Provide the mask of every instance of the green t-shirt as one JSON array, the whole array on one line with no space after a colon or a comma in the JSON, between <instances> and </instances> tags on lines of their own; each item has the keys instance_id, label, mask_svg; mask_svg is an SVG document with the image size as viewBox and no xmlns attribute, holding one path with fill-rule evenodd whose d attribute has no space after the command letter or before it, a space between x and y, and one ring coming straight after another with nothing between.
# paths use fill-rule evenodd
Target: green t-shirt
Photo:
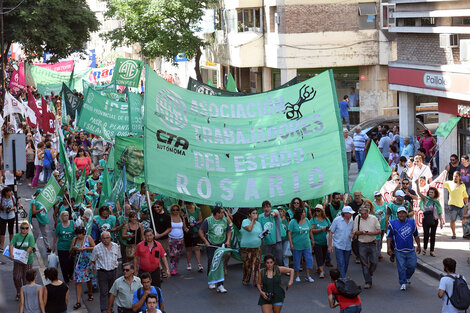
<instances>
[{"instance_id":1,"label":"green t-shirt","mask_svg":"<svg viewBox=\"0 0 470 313\"><path fill-rule=\"evenodd\" d=\"M119 226L124 224L124 225L128 224L129 218L122 215L118 217ZM121 231L118 232L118 237L120 242L124 245L128 244L127 243L127 240L122 237L122 228Z\"/></svg>"},{"instance_id":2,"label":"green t-shirt","mask_svg":"<svg viewBox=\"0 0 470 313\"><path fill-rule=\"evenodd\" d=\"M58 238L57 243L57 250L64 251L69 251L71 244L72 240L75 236L75 232L73 227L73 223L71 221L68 227L64 228L61 222L59 222L56 227L55 234Z\"/></svg>"},{"instance_id":3,"label":"green t-shirt","mask_svg":"<svg viewBox=\"0 0 470 313\"><path fill-rule=\"evenodd\" d=\"M99 162L100 167L104 169L106 166L106 160L104 159L100 159Z\"/></svg>"},{"instance_id":4,"label":"green t-shirt","mask_svg":"<svg viewBox=\"0 0 470 313\"><path fill-rule=\"evenodd\" d=\"M275 229L276 224L276 220L277 218L279 223L280 221L280 216L278 211L277 210L273 210L270 212L277 212L278 215L276 217L272 217L270 214L268 217L265 217L264 212L258 215L258 220L262 226L263 230L269 229L269 233L268 234L263 240L264 244L269 245L275 244L277 242L276 227ZM281 226L280 230L281 234L281 238L286 235L285 231Z\"/></svg>"},{"instance_id":5,"label":"green t-shirt","mask_svg":"<svg viewBox=\"0 0 470 313\"><path fill-rule=\"evenodd\" d=\"M200 215L201 210L199 207L195 206L195 208L194 212L190 212L185 208L183 208L183 210L188 216L188 220L190 224L193 223L193 224L198 222L199 218L199 213ZM193 227L193 231L196 233L198 232L199 228L200 225L196 225Z\"/></svg>"},{"instance_id":6,"label":"green t-shirt","mask_svg":"<svg viewBox=\"0 0 470 313\"><path fill-rule=\"evenodd\" d=\"M40 225L45 225L49 224L49 219L48 212L47 210L43 210L34 216L37 220ZM35 204L36 206L36 211L44 207L38 202L34 199L32 199L30 203L30 215L32 218L32 205Z\"/></svg>"},{"instance_id":7,"label":"green t-shirt","mask_svg":"<svg viewBox=\"0 0 470 313\"><path fill-rule=\"evenodd\" d=\"M222 244L226 239L226 232L228 225L226 217L224 217L220 220L216 220L213 216L211 216L207 218L208 224L208 239L211 243L216 245L218 244Z\"/></svg>"},{"instance_id":8,"label":"green t-shirt","mask_svg":"<svg viewBox=\"0 0 470 313\"><path fill-rule=\"evenodd\" d=\"M33 234L29 233L25 236L27 237L21 235L21 233L16 233L13 237L10 243L14 248L19 249L26 251L29 247L35 247L35 243ZM29 254L28 259L28 263L26 264L30 265L33 264L34 260L33 253L32 250ZM23 241L24 237L25 239L23 243Z\"/></svg>"},{"instance_id":9,"label":"green t-shirt","mask_svg":"<svg viewBox=\"0 0 470 313\"><path fill-rule=\"evenodd\" d=\"M109 215L107 219L103 219L98 215L97 214L94 218L97 223L103 231L106 230L108 231L116 226L116 216L112 215Z\"/></svg>"},{"instance_id":10,"label":"green t-shirt","mask_svg":"<svg viewBox=\"0 0 470 313\"><path fill-rule=\"evenodd\" d=\"M292 234L292 239L294 250L305 250L311 248L311 242L309 232L311 228L311 224L309 220L305 218L305 222L302 225L298 224L296 220L292 219L288 225L288 229Z\"/></svg>"},{"instance_id":11,"label":"green t-shirt","mask_svg":"<svg viewBox=\"0 0 470 313\"><path fill-rule=\"evenodd\" d=\"M96 184L100 181L101 181L99 177L96 181L93 177L90 177L87 181L89 189L91 190L95 189Z\"/></svg>"},{"instance_id":12,"label":"green t-shirt","mask_svg":"<svg viewBox=\"0 0 470 313\"><path fill-rule=\"evenodd\" d=\"M406 200L404 200L402 205L398 205L392 202L388 203L388 207L390 211L390 216L391 214L390 220L394 220L397 219L397 212L398 208L403 207L407 208L408 210L407 204L410 203Z\"/></svg>"},{"instance_id":13,"label":"green t-shirt","mask_svg":"<svg viewBox=\"0 0 470 313\"><path fill-rule=\"evenodd\" d=\"M294 211L291 209L290 208L287 212L288 215L291 220L294 219ZM306 206L304 209L306 213L306 219L308 215L308 210Z\"/></svg>"},{"instance_id":14,"label":"green t-shirt","mask_svg":"<svg viewBox=\"0 0 470 313\"><path fill-rule=\"evenodd\" d=\"M322 231L324 232L317 233L313 233L314 239L315 244L322 245L327 245L327 237L328 231ZM322 221L321 222L314 217L310 221L313 227L314 225L316 230L317 229L318 229L332 225L328 218L326 218Z\"/></svg>"},{"instance_id":15,"label":"green t-shirt","mask_svg":"<svg viewBox=\"0 0 470 313\"><path fill-rule=\"evenodd\" d=\"M283 230L283 232L282 231L281 229L281 235L282 233L285 234L282 237L282 241L284 241L288 240L287 234L288 226L288 219L286 218L282 219L281 220L281 226Z\"/></svg>"},{"instance_id":16,"label":"green t-shirt","mask_svg":"<svg viewBox=\"0 0 470 313\"><path fill-rule=\"evenodd\" d=\"M330 203L328 203L328 204L332 219L336 218L344 206L344 202L342 201L340 201L340 205L338 210L336 210L334 206Z\"/></svg>"},{"instance_id":17,"label":"green t-shirt","mask_svg":"<svg viewBox=\"0 0 470 313\"><path fill-rule=\"evenodd\" d=\"M375 211L376 212L372 215L376 216L380 224L381 230L386 230L386 206L390 206L391 205L384 201L382 206L377 205L374 201ZM380 240L380 235L378 235L379 237ZM395 210L395 214L396 216L396 212Z\"/></svg>"},{"instance_id":18,"label":"green t-shirt","mask_svg":"<svg viewBox=\"0 0 470 313\"><path fill-rule=\"evenodd\" d=\"M248 226L252 223L251 222L248 218L242 221L242 223L240 231L241 236L240 247L245 248L257 248L261 246L261 238L258 236L262 233L263 229L260 223L261 222L256 221L251 231L247 231L244 227Z\"/></svg>"}]
</instances>

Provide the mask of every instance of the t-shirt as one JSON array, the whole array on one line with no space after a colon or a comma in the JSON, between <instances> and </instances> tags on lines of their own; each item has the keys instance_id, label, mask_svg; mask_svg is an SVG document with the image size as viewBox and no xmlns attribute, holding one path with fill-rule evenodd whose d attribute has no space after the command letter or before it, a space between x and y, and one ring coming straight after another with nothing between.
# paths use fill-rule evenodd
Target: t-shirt
<instances>
[{"instance_id":1,"label":"t-shirt","mask_svg":"<svg viewBox=\"0 0 470 313\"><path fill-rule=\"evenodd\" d=\"M260 222L256 221L251 231L246 231L245 227L250 225L251 221L247 218L242 221L242 223L240 231L241 236L240 247L245 248L257 248L261 246L261 238L258 236L262 233L263 229Z\"/></svg>"},{"instance_id":2,"label":"t-shirt","mask_svg":"<svg viewBox=\"0 0 470 313\"><path fill-rule=\"evenodd\" d=\"M64 228L61 222L59 222L56 227L55 234L58 238L57 245L57 250L64 251L69 251L70 247L71 247L71 243L75 235L74 227L72 222L70 222L68 226Z\"/></svg>"},{"instance_id":3,"label":"t-shirt","mask_svg":"<svg viewBox=\"0 0 470 313\"><path fill-rule=\"evenodd\" d=\"M403 223L398 219L390 221L389 224L387 234L387 238L393 238L395 241L395 251L408 252L414 251L413 239L419 235L414 219L407 218Z\"/></svg>"},{"instance_id":4,"label":"t-shirt","mask_svg":"<svg viewBox=\"0 0 470 313\"><path fill-rule=\"evenodd\" d=\"M466 167L462 164L460 164L458 168L458 172L459 171L461 175L461 179L464 184L465 184L466 188L469 188L470 186L470 165Z\"/></svg>"},{"instance_id":5,"label":"t-shirt","mask_svg":"<svg viewBox=\"0 0 470 313\"><path fill-rule=\"evenodd\" d=\"M35 243L33 234L29 233L26 236L26 238L19 233L18 233L13 236L13 237L10 243L14 248L26 251L29 247L35 247ZM28 265L33 264L34 261L33 252L30 252L28 258ZM24 243L23 241L24 238Z\"/></svg>"},{"instance_id":6,"label":"t-shirt","mask_svg":"<svg viewBox=\"0 0 470 313\"><path fill-rule=\"evenodd\" d=\"M327 236L328 232L326 229L325 231L318 233L313 233L314 239L315 244L322 245L327 245ZM314 225L316 230L325 227L330 226L331 224L330 219L326 218L322 221L321 222L314 217L310 221L313 227Z\"/></svg>"},{"instance_id":7,"label":"t-shirt","mask_svg":"<svg viewBox=\"0 0 470 313\"><path fill-rule=\"evenodd\" d=\"M387 161L390 154L389 149L391 142L391 141L390 137L386 136L383 136L380 140L378 146L379 149L383 149L382 150L381 152L384 157Z\"/></svg>"},{"instance_id":8,"label":"t-shirt","mask_svg":"<svg viewBox=\"0 0 470 313\"><path fill-rule=\"evenodd\" d=\"M99 226L102 231L108 231L116 226L116 216L112 215L109 215L107 219L102 219L99 215L95 215L97 216L94 216L94 219Z\"/></svg>"},{"instance_id":9,"label":"t-shirt","mask_svg":"<svg viewBox=\"0 0 470 313\"><path fill-rule=\"evenodd\" d=\"M158 241L154 241L154 245L151 250L150 250L146 241L141 241L136 247L135 256L139 257L139 268L143 271L152 272L156 270L156 269L160 267L160 260L163 256L167 256L162 246Z\"/></svg>"},{"instance_id":10,"label":"t-shirt","mask_svg":"<svg viewBox=\"0 0 470 313\"><path fill-rule=\"evenodd\" d=\"M151 212L153 213L153 218L152 222L155 226L155 228L158 234L162 234L163 233L169 228L171 228L171 219L170 215L164 212L162 213L164 214L159 214L155 212ZM169 235L166 235L158 239L167 239Z\"/></svg>"},{"instance_id":11,"label":"t-shirt","mask_svg":"<svg viewBox=\"0 0 470 313\"><path fill-rule=\"evenodd\" d=\"M271 245L281 241L283 236L287 236L285 230L281 227L280 222L280 216L278 210L273 210L270 212L277 212L278 216L272 217L271 215L265 216L264 211L258 215L258 220L262 226L263 230L269 229L269 233L267 235L263 240L264 245ZM279 237L277 233L278 231L278 226L280 232Z\"/></svg>"},{"instance_id":12,"label":"t-shirt","mask_svg":"<svg viewBox=\"0 0 470 313\"><path fill-rule=\"evenodd\" d=\"M361 305L361 301L359 296L353 299L345 297L339 294L339 292L336 287L335 283L333 282L328 285L327 289L327 293L328 295L333 294L336 298L339 303L341 311L352 305Z\"/></svg>"},{"instance_id":13,"label":"t-shirt","mask_svg":"<svg viewBox=\"0 0 470 313\"><path fill-rule=\"evenodd\" d=\"M356 133L354 133L353 138L355 151L364 151L366 144L369 139L369 137L364 133L362 132L358 134Z\"/></svg>"},{"instance_id":14,"label":"t-shirt","mask_svg":"<svg viewBox=\"0 0 470 313\"><path fill-rule=\"evenodd\" d=\"M150 292L150 294L157 296L157 309L160 309L160 303L164 303L164 299L161 291L160 289L160 293L157 293L156 287L152 286ZM144 293L144 289L140 288L134 292L133 299L132 303L133 305L139 302ZM143 311L147 309L145 302L145 300L141 308L139 309ZM160 294L161 298L158 297ZM140 293L140 297L138 296Z\"/></svg>"},{"instance_id":15,"label":"t-shirt","mask_svg":"<svg viewBox=\"0 0 470 313\"><path fill-rule=\"evenodd\" d=\"M398 153L390 153L389 156L388 160L391 161L390 166L392 167L398 164L399 164L399 157ZM403 167L398 174L400 175L403 169Z\"/></svg>"},{"instance_id":16,"label":"t-shirt","mask_svg":"<svg viewBox=\"0 0 470 313\"><path fill-rule=\"evenodd\" d=\"M350 93L348 97L349 97L349 102L351 106L352 107L358 106L357 105L359 98L359 97L357 93Z\"/></svg>"},{"instance_id":17,"label":"t-shirt","mask_svg":"<svg viewBox=\"0 0 470 313\"><path fill-rule=\"evenodd\" d=\"M49 223L49 219L48 212L47 210L43 210L40 212L33 216L32 213L32 205L35 204L36 208L36 210L39 210L43 208L42 204L41 204L34 199L32 199L30 203L30 215L32 218L36 218L39 224L44 225L50 224Z\"/></svg>"},{"instance_id":18,"label":"t-shirt","mask_svg":"<svg viewBox=\"0 0 470 313\"><path fill-rule=\"evenodd\" d=\"M440 279L439 288L441 290L447 291L447 295L445 292L443 297L442 298L442 313L462 313L466 311L464 310L459 310L454 307L451 303L450 300L448 302L448 296L451 297L453 293L453 289L454 279L450 277L445 276ZM457 277L460 275L454 274L449 274L452 276ZM465 281L465 277L461 277L464 279Z\"/></svg>"},{"instance_id":19,"label":"t-shirt","mask_svg":"<svg viewBox=\"0 0 470 313\"><path fill-rule=\"evenodd\" d=\"M352 138L349 136L348 135L346 139L345 137L345 142L346 152L352 152L353 150L353 146L354 142Z\"/></svg>"},{"instance_id":20,"label":"t-shirt","mask_svg":"<svg viewBox=\"0 0 470 313\"><path fill-rule=\"evenodd\" d=\"M78 171L81 172L85 167L86 165L86 175L89 175L90 173L91 165L91 161L89 157L80 158L76 157L74 160L74 162Z\"/></svg>"},{"instance_id":21,"label":"t-shirt","mask_svg":"<svg viewBox=\"0 0 470 313\"><path fill-rule=\"evenodd\" d=\"M48 294L47 303L44 310L48 313L59 313L66 312L67 308L65 300L68 289L67 284L63 283L61 285L55 286L51 284L46 285L47 292Z\"/></svg>"},{"instance_id":22,"label":"t-shirt","mask_svg":"<svg viewBox=\"0 0 470 313\"><path fill-rule=\"evenodd\" d=\"M390 205L386 202L382 202L384 203L380 206L375 202L374 201L375 211L374 216L376 216L380 224L381 230L385 230L386 228L386 206ZM377 238L380 239L380 238L381 237Z\"/></svg>"},{"instance_id":23,"label":"t-shirt","mask_svg":"<svg viewBox=\"0 0 470 313\"><path fill-rule=\"evenodd\" d=\"M414 155L413 146L410 144L409 144L405 146L404 147L401 153L401 156L405 156L408 159Z\"/></svg>"},{"instance_id":24,"label":"t-shirt","mask_svg":"<svg viewBox=\"0 0 470 313\"><path fill-rule=\"evenodd\" d=\"M349 113L348 110L350 106L348 102L344 100L343 100L339 102L339 105L341 117L349 117Z\"/></svg>"},{"instance_id":25,"label":"t-shirt","mask_svg":"<svg viewBox=\"0 0 470 313\"><path fill-rule=\"evenodd\" d=\"M458 187L454 181L446 181L444 185L444 189L445 187L449 192L449 199L448 204L456 206L460 208L464 206L464 198L468 198L468 195L464 184L460 184Z\"/></svg>"},{"instance_id":26,"label":"t-shirt","mask_svg":"<svg viewBox=\"0 0 470 313\"><path fill-rule=\"evenodd\" d=\"M302 224L298 224L297 220L292 219L288 225L288 229L291 233L294 250L305 250L311 248L311 242L309 232L311 228L311 224L309 220L305 218L305 222Z\"/></svg>"},{"instance_id":27,"label":"t-shirt","mask_svg":"<svg viewBox=\"0 0 470 313\"><path fill-rule=\"evenodd\" d=\"M341 200L338 206L336 206L331 202L326 206L325 211L325 213L327 217L331 221L335 219L344 206L344 202L342 201Z\"/></svg>"}]
</instances>

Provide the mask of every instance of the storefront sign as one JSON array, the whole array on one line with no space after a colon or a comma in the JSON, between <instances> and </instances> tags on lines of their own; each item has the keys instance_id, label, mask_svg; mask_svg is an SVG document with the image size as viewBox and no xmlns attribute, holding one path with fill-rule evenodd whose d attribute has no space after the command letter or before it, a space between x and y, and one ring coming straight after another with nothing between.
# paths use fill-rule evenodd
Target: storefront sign
<instances>
[{"instance_id":1,"label":"storefront sign","mask_svg":"<svg viewBox=\"0 0 470 313\"><path fill-rule=\"evenodd\" d=\"M440 97L438 99L438 112L466 117L470 117L470 102L466 101L459 100Z\"/></svg>"}]
</instances>

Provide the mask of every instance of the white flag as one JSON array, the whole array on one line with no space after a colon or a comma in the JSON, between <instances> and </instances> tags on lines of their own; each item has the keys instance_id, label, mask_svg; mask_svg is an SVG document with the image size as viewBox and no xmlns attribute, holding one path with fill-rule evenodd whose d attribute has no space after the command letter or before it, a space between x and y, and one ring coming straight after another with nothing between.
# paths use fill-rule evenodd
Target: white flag
<instances>
[{"instance_id":1,"label":"white flag","mask_svg":"<svg viewBox=\"0 0 470 313\"><path fill-rule=\"evenodd\" d=\"M13 97L10 93L6 92L5 97L5 101L4 112L3 117L4 117L11 114L17 113L23 115L25 114L25 106L20 101Z\"/></svg>"}]
</instances>

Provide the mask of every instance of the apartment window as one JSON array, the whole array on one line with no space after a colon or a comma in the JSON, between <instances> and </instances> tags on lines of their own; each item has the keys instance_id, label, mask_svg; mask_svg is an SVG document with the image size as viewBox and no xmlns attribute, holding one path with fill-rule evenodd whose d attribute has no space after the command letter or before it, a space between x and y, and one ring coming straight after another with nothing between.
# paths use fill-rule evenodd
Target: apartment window
<instances>
[{"instance_id":1,"label":"apartment window","mask_svg":"<svg viewBox=\"0 0 470 313\"><path fill-rule=\"evenodd\" d=\"M403 26L415 26L416 24L416 20L413 18L404 18L403 21Z\"/></svg>"},{"instance_id":2,"label":"apartment window","mask_svg":"<svg viewBox=\"0 0 470 313\"><path fill-rule=\"evenodd\" d=\"M426 18L421 18L421 26L436 26L436 21L434 17L424 17Z\"/></svg>"},{"instance_id":3,"label":"apartment window","mask_svg":"<svg viewBox=\"0 0 470 313\"><path fill-rule=\"evenodd\" d=\"M238 8L237 12L238 32L245 32L249 31L262 32L261 12L261 8Z\"/></svg>"},{"instance_id":4,"label":"apartment window","mask_svg":"<svg viewBox=\"0 0 470 313\"><path fill-rule=\"evenodd\" d=\"M377 9L375 1L370 3L360 3L359 6L359 29L375 29L376 27L376 21Z\"/></svg>"},{"instance_id":5,"label":"apartment window","mask_svg":"<svg viewBox=\"0 0 470 313\"><path fill-rule=\"evenodd\" d=\"M470 26L470 17L452 17L452 25L457 26Z\"/></svg>"}]
</instances>

